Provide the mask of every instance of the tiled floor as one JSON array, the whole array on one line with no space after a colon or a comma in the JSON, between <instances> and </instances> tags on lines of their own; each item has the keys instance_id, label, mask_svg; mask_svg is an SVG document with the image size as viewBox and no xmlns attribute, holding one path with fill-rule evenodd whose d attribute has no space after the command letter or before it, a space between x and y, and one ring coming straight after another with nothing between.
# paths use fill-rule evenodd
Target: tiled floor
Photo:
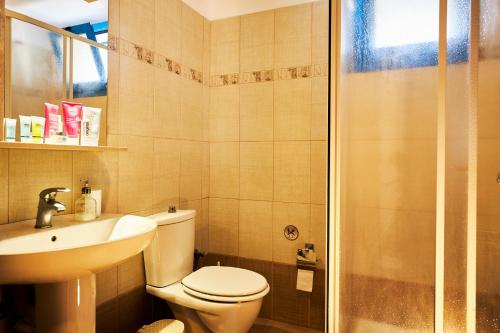
<instances>
[{"instance_id":1,"label":"tiled floor","mask_svg":"<svg viewBox=\"0 0 500 333\"><path fill-rule=\"evenodd\" d=\"M264 319L258 318L254 325L250 330L249 333L325 333L322 331L295 326L280 322Z\"/></svg>"},{"instance_id":2,"label":"tiled floor","mask_svg":"<svg viewBox=\"0 0 500 333\"><path fill-rule=\"evenodd\" d=\"M392 325L385 323L378 322L370 320L362 319L357 319L350 328L349 331L353 333L371 333L375 332L392 333L429 333L433 332L433 329L422 329L406 328Z\"/></svg>"}]
</instances>

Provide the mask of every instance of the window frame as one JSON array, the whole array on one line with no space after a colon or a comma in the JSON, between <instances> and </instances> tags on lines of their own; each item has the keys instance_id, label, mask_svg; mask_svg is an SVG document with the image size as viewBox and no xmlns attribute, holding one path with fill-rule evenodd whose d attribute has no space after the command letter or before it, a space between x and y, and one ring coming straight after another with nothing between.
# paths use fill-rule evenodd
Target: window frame
<instances>
[{"instance_id":1,"label":"window frame","mask_svg":"<svg viewBox=\"0 0 500 333\"><path fill-rule=\"evenodd\" d=\"M381 0L354 0L354 9L352 13L352 23L353 61L352 71L357 72L367 72L425 67L434 66L438 65L438 41L433 41L396 46L384 47L374 47L375 33L375 29L369 29L369 25L373 25L374 6L376 1L383 1ZM447 63L452 64L466 63L469 58L469 30L457 38L448 38ZM470 27L469 21L470 21L469 15L459 15L462 20L461 26ZM464 3L463 10L470 11L470 3L466 0L456 0Z\"/></svg>"}]
</instances>

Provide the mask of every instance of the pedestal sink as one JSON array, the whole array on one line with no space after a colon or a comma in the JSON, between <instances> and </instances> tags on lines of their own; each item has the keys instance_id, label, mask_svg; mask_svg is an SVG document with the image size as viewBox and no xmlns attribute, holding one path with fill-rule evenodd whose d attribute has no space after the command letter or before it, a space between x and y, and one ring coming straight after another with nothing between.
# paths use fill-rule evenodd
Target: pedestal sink
<instances>
[{"instance_id":1,"label":"pedestal sink","mask_svg":"<svg viewBox=\"0 0 500 333\"><path fill-rule=\"evenodd\" d=\"M34 229L35 220L4 225L0 225L0 284L36 284L36 318L37 332L58 333L95 332L95 273L115 265L141 252L149 243L156 233L156 223L147 218L130 215L104 215L96 221L88 222L75 222L72 215L53 217L53 227L48 229Z\"/></svg>"}]
</instances>

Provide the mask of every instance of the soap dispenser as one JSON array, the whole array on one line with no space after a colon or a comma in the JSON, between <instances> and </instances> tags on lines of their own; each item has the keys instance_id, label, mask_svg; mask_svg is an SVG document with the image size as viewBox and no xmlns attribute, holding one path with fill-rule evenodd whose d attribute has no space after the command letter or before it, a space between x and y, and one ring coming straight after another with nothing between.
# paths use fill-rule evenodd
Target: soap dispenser
<instances>
[{"instance_id":1,"label":"soap dispenser","mask_svg":"<svg viewBox=\"0 0 500 333\"><path fill-rule=\"evenodd\" d=\"M81 197L76 200L75 205L75 219L78 221L93 221L96 217L96 210L97 204L95 199L91 195L91 190L88 179L83 179L82 182L83 185L81 191Z\"/></svg>"}]
</instances>

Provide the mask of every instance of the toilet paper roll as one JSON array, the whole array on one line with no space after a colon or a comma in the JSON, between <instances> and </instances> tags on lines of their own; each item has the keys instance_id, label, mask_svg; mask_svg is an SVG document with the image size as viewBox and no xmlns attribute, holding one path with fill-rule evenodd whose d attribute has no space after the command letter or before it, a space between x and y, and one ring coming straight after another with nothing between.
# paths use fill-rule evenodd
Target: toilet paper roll
<instances>
[{"instance_id":1,"label":"toilet paper roll","mask_svg":"<svg viewBox=\"0 0 500 333\"><path fill-rule=\"evenodd\" d=\"M313 285L314 271L308 270L298 269L297 276L297 280L296 289L299 290L308 292L312 292Z\"/></svg>"},{"instance_id":2,"label":"toilet paper roll","mask_svg":"<svg viewBox=\"0 0 500 333\"><path fill-rule=\"evenodd\" d=\"M101 215L102 197L102 190L100 189L92 189L91 194L91 195L96 201L96 217L102 216Z\"/></svg>"}]
</instances>

